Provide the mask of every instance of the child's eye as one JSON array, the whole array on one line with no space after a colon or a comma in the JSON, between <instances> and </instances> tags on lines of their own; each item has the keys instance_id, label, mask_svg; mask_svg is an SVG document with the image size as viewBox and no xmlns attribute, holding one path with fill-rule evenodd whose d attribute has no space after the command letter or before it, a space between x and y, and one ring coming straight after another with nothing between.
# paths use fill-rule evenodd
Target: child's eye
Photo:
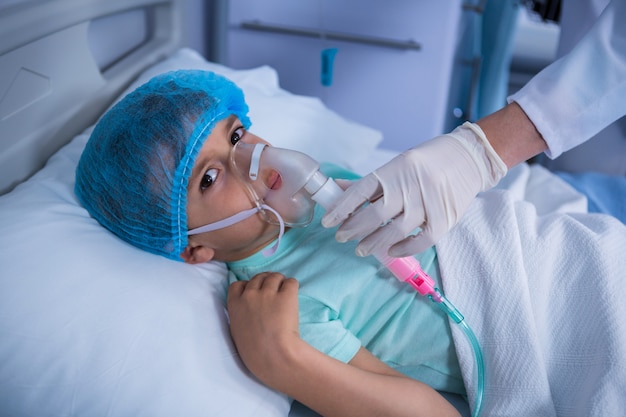
<instances>
[{"instance_id":1,"label":"child's eye","mask_svg":"<svg viewBox=\"0 0 626 417\"><path fill-rule=\"evenodd\" d=\"M210 169L206 171L201 180L200 187L202 191L206 190L208 188L216 181L218 173L218 169Z\"/></svg>"},{"instance_id":2,"label":"child's eye","mask_svg":"<svg viewBox=\"0 0 626 417\"><path fill-rule=\"evenodd\" d=\"M234 145L239 141L240 141L245 133L245 129L243 127L239 127L232 133L231 138L230 140L232 145Z\"/></svg>"}]
</instances>

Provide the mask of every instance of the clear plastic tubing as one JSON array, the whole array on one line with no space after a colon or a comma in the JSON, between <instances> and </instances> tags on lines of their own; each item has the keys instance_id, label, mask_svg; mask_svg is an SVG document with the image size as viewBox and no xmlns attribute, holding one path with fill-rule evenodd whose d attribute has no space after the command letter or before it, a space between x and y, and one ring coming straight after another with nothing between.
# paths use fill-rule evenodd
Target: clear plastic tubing
<instances>
[{"instance_id":1,"label":"clear plastic tubing","mask_svg":"<svg viewBox=\"0 0 626 417\"><path fill-rule=\"evenodd\" d=\"M472 347L475 358L477 383L476 400L472 412L473 417L480 416L484 394L484 363L481 349L478 340L460 312L443 294L437 287L433 279L423 271L418 261L414 257L394 258L376 253L375 256L384 266L390 270L397 279L410 285L422 296L426 296L447 314L463 331ZM332 179L317 171L308 181L304 187L314 201L326 210L331 209L344 191Z\"/></svg>"}]
</instances>

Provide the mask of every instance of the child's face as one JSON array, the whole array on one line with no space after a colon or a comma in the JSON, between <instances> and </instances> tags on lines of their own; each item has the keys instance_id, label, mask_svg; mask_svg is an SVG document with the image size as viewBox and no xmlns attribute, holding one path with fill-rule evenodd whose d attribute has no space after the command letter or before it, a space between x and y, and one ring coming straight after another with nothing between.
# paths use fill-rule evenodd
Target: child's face
<instances>
[{"instance_id":1,"label":"child's face","mask_svg":"<svg viewBox=\"0 0 626 417\"><path fill-rule=\"evenodd\" d=\"M249 143L268 143L260 138L246 131L239 120L233 115L216 124L199 153L188 184L188 200L187 213L189 230L201 226L218 221L255 206L246 188L229 164L229 156L232 148L240 140ZM230 261L241 259L257 252L277 237L280 228L265 221L257 214L225 228L190 236L188 246L181 256L186 262L193 263L205 262L212 259Z\"/></svg>"}]
</instances>

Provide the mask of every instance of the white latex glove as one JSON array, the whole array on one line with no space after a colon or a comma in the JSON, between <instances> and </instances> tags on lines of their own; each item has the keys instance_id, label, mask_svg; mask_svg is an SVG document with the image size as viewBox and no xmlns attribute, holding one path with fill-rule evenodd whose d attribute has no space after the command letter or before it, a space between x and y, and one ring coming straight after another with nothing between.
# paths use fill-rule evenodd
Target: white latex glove
<instances>
[{"instance_id":1,"label":"white latex glove","mask_svg":"<svg viewBox=\"0 0 626 417\"><path fill-rule=\"evenodd\" d=\"M375 252L380 253L389 249L389 256L403 257L424 251L436 243L458 221L477 194L494 186L507 173L507 167L494 150L478 125L467 122L450 133L435 138L401 154L355 183L348 188L337 205L323 217L322 224L326 227L333 227L343 222L336 234L336 239L341 242L352 240L360 241L355 252L360 256L365 256ZM421 228L421 233L413 235L417 228ZM368 202L372 204L361 207Z\"/></svg>"}]
</instances>

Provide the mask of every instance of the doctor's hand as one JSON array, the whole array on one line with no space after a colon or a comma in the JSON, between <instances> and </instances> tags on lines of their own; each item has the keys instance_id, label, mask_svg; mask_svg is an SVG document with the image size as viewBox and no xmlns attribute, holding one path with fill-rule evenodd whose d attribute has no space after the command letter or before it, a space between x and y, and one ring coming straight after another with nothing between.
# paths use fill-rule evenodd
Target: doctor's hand
<instances>
[{"instance_id":1,"label":"doctor's hand","mask_svg":"<svg viewBox=\"0 0 626 417\"><path fill-rule=\"evenodd\" d=\"M494 150L478 125L467 122L450 133L435 138L401 154L348 188L337 205L324 216L321 223L326 227L332 227L342 223L336 234L337 241L358 240L357 255L363 256L389 249L388 254L395 257L403 257L424 251L436 243L459 219L477 194L494 186L507 173L507 167ZM417 228L422 230L415 234Z\"/></svg>"}]
</instances>

